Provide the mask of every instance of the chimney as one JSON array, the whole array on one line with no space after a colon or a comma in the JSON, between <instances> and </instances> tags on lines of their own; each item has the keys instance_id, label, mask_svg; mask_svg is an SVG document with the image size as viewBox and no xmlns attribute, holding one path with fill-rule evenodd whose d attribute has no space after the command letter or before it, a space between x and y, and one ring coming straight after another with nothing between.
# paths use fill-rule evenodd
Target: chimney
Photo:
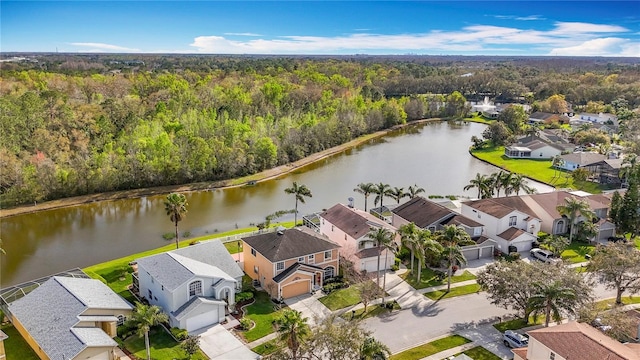
<instances>
[{"instance_id":1,"label":"chimney","mask_svg":"<svg viewBox=\"0 0 640 360\"><path fill-rule=\"evenodd\" d=\"M353 197L349 197L348 199L349 203L349 205L348 203L349 208L354 208L354 199Z\"/></svg>"}]
</instances>

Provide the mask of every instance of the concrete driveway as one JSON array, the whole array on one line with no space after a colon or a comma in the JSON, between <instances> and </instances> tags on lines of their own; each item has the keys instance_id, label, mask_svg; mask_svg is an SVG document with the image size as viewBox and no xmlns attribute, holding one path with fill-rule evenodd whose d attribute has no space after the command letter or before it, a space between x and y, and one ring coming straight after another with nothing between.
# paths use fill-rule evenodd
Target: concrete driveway
<instances>
[{"instance_id":1,"label":"concrete driveway","mask_svg":"<svg viewBox=\"0 0 640 360\"><path fill-rule=\"evenodd\" d=\"M219 324L212 327L201 329L191 333L200 336L200 349L212 360L254 360L261 357L249 349L237 338L222 326Z\"/></svg>"},{"instance_id":2,"label":"concrete driveway","mask_svg":"<svg viewBox=\"0 0 640 360\"><path fill-rule=\"evenodd\" d=\"M318 300L323 295L320 291L315 294L306 294L284 300L285 304L290 308L301 312L303 316L309 318L309 325L315 325L315 318L321 320L331 315L331 311Z\"/></svg>"}]
</instances>

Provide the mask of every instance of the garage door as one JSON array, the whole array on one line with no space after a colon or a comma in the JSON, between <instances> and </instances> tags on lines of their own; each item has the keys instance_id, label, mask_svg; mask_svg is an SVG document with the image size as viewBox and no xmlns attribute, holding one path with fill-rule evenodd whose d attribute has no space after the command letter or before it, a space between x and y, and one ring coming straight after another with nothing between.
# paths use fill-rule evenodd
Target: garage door
<instances>
[{"instance_id":1,"label":"garage door","mask_svg":"<svg viewBox=\"0 0 640 360\"><path fill-rule=\"evenodd\" d=\"M614 229L608 229L600 231L598 240L607 240L609 237L614 236Z\"/></svg>"},{"instance_id":2,"label":"garage door","mask_svg":"<svg viewBox=\"0 0 640 360\"><path fill-rule=\"evenodd\" d=\"M378 268L378 264L377 259L372 259L368 260L364 260L363 263L364 263L361 269L359 270L364 271L368 273L374 273L376 272ZM384 261L385 260L381 259L380 264L381 270L384 266Z\"/></svg>"},{"instance_id":3,"label":"garage door","mask_svg":"<svg viewBox=\"0 0 640 360\"><path fill-rule=\"evenodd\" d=\"M311 289L311 281L298 281L300 282L295 282L284 286L282 290L282 296L284 299L309 293L310 293Z\"/></svg>"},{"instance_id":4,"label":"garage door","mask_svg":"<svg viewBox=\"0 0 640 360\"><path fill-rule=\"evenodd\" d=\"M109 353L105 351L106 352L103 352L87 359L88 360L109 360Z\"/></svg>"},{"instance_id":5,"label":"garage door","mask_svg":"<svg viewBox=\"0 0 640 360\"><path fill-rule=\"evenodd\" d=\"M193 316L186 320L186 330L190 332L199 329L212 325L217 323L219 318L217 309L203 314Z\"/></svg>"},{"instance_id":6,"label":"garage door","mask_svg":"<svg viewBox=\"0 0 640 360\"><path fill-rule=\"evenodd\" d=\"M467 261L479 259L479 249L477 248L472 248L470 249L463 249L463 251L462 252L465 257Z\"/></svg>"}]
</instances>

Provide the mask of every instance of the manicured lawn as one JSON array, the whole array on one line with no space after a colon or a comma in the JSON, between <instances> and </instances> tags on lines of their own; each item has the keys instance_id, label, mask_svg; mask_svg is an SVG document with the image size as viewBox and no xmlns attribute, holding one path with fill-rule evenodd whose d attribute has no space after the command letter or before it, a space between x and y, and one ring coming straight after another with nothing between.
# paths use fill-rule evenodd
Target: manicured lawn
<instances>
[{"instance_id":1,"label":"manicured lawn","mask_svg":"<svg viewBox=\"0 0 640 360\"><path fill-rule=\"evenodd\" d=\"M544 323L544 316L539 316L535 320L531 315L528 323L522 319L518 318L498 323L493 325L498 331L503 332L507 330L517 330L526 327Z\"/></svg>"},{"instance_id":2,"label":"manicured lawn","mask_svg":"<svg viewBox=\"0 0 640 360\"><path fill-rule=\"evenodd\" d=\"M501 358L481 346L478 346L463 352L463 354L464 354L475 360L501 360Z\"/></svg>"},{"instance_id":3,"label":"manicured lawn","mask_svg":"<svg viewBox=\"0 0 640 360\"><path fill-rule=\"evenodd\" d=\"M354 317L357 319L365 319L370 317L374 317L383 314L388 313L393 310L399 310L401 309L398 303L394 301L393 304L393 309L389 309L383 306L377 305L368 305L366 314L364 311L364 308L357 309L354 314L351 312L345 312L341 317L346 320L350 320Z\"/></svg>"},{"instance_id":4,"label":"manicured lawn","mask_svg":"<svg viewBox=\"0 0 640 360\"><path fill-rule=\"evenodd\" d=\"M351 286L347 288L336 290L330 293L330 294L319 299L319 301L323 304L328 308L333 311L357 304L361 302L360 295L359 287L357 284Z\"/></svg>"},{"instance_id":5,"label":"manicured lawn","mask_svg":"<svg viewBox=\"0 0 640 360\"><path fill-rule=\"evenodd\" d=\"M424 295L433 300L439 300L459 296L471 294L476 293L480 291L480 285L476 284L469 284L471 285L466 285L458 287L452 287L450 292L447 293L446 290L441 290L425 293Z\"/></svg>"},{"instance_id":6,"label":"manicured lawn","mask_svg":"<svg viewBox=\"0 0 640 360\"><path fill-rule=\"evenodd\" d=\"M389 360L415 360L435 354L445 350L469 343L471 341L459 335L453 335L413 348L391 356Z\"/></svg>"},{"instance_id":7,"label":"manicured lawn","mask_svg":"<svg viewBox=\"0 0 640 360\"><path fill-rule=\"evenodd\" d=\"M594 247L593 245L583 244L585 243L573 242L567 249L563 251L561 255L562 259L567 261L571 263L577 263L586 262L587 260L584 256L588 254L592 254Z\"/></svg>"},{"instance_id":8,"label":"manicured lawn","mask_svg":"<svg viewBox=\"0 0 640 360\"><path fill-rule=\"evenodd\" d=\"M11 324L2 326L2 330L8 337L4 342L4 346L6 350L6 360L39 360L39 358L36 354L26 342L17 330Z\"/></svg>"},{"instance_id":9,"label":"manicured lawn","mask_svg":"<svg viewBox=\"0 0 640 360\"><path fill-rule=\"evenodd\" d=\"M243 335L247 342L251 342L263 337L274 332L273 321L281 314L281 310L276 310L275 305L271 300L269 295L265 292L258 292L256 294L254 303L245 308L246 311L245 316L255 322L255 327L248 331L239 333Z\"/></svg>"},{"instance_id":10,"label":"manicured lawn","mask_svg":"<svg viewBox=\"0 0 640 360\"><path fill-rule=\"evenodd\" d=\"M489 124L495 121L494 119L488 119L481 115L477 115L477 113L476 112L473 116L469 117L463 119L463 121L473 122L480 123Z\"/></svg>"},{"instance_id":11,"label":"manicured lawn","mask_svg":"<svg viewBox=\"0 0 640 360\"><path fill-rule=\"evenodd\" d=\"M446 275L443 280L438 279L437 273L433 270L428 268L422 270L421 277L419 283L416 279L416 275L410 271L408 271L400 275L407 283L416 289L420 289L434 286L443 285L447 283ZM453 283L476 279L476 276L469 272L470 271L465 270L461 275L453 276L451 282ZM413 270L416 272L418 270Z\"/></svg>"},{"instance_id":12,"label":"manicured lawn","mask_svg":"<svg viewBox=\"0 0 640 360\"><path fill-rule=\"evenodd\" d=\"M232 241L224 243L225 248L229 251L230 254L234 254L242 252L243 248L243 242L240 240L236 241Z\"/></svg>"},{"instance_id":13,"label":"manicured lawn","mask_svg":"<svg viewBox=\"0 0 640 360\"><path fill-rule=\"evenodd\" d=\"M615 298L610 298L612 299L607 299L596 302L596 307L599 309L605 310L611 308L615 306ZM621 300L624 305L635 304L640 304L640 296L623 296Z\"/></svg>"},{"instance_id":14,"label":"manicured lawn","mask_svg":"<svg viewBox=\"0 0 640 360\"><path fill-rule=\"evenodd\" d=\"M189 359L188 355L184 352L179 343L174 340L167 332L160 328L156 327L149 332L151 358L155 360L171 360L176 359L185 360ZM137 357L141 359L146 359L146 350L144 342L144 337L140 337L136 335L133 335L124 340L125 347ZM204 360L208 358L199 351L191 358L194 360Z\"/></svg>"},{"instance_id":15,"label":"manicured lawn","mask_svg":"<svg viewBox=\"0 0 640 360\"><path fill-rule=\"evenodd\" d=\"M601 190L598 184L591 182L574 182L569 172L555 170L551 167L552 161L549 159L542 160L522 159L511 159L504 156L504 147L491 147L472 151L472 154L481 159L509 171L522 174L533 179L559 187L577 189L592 193L600 193Z\"/></svg>"},{"instance_id":16,"label":"manicured lawn","mask_svg":"<svg viewBox=\"0 0 640 360\"><path fill-rule=\"evenodd\" d=\"M269 341L262 344L250 350L260 355L268 355L274 352L279 348L278 343L279 342L276 339Z\"/></svg>"}]
</instances>

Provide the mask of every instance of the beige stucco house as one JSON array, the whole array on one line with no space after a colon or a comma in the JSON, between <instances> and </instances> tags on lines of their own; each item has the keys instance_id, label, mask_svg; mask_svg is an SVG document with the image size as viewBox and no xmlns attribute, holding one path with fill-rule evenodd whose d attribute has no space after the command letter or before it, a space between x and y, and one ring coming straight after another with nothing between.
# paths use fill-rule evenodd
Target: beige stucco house
<instances>
[{"instance_id":1,"label":"beige stucco house","mask_svg":"<svg viewBox=\"0 0 640 360\"><path fill-rule=\"evenodd\" d=\"M305 227L289 229L280 228L276 231L252 236L243 239L244 244L243 248L244 270L246 274L256 281L275 299L285 299L310 293L321 288L325 280L338 275L339 263L338 245L327 238Z\"/></svg>"}]
</instances>

